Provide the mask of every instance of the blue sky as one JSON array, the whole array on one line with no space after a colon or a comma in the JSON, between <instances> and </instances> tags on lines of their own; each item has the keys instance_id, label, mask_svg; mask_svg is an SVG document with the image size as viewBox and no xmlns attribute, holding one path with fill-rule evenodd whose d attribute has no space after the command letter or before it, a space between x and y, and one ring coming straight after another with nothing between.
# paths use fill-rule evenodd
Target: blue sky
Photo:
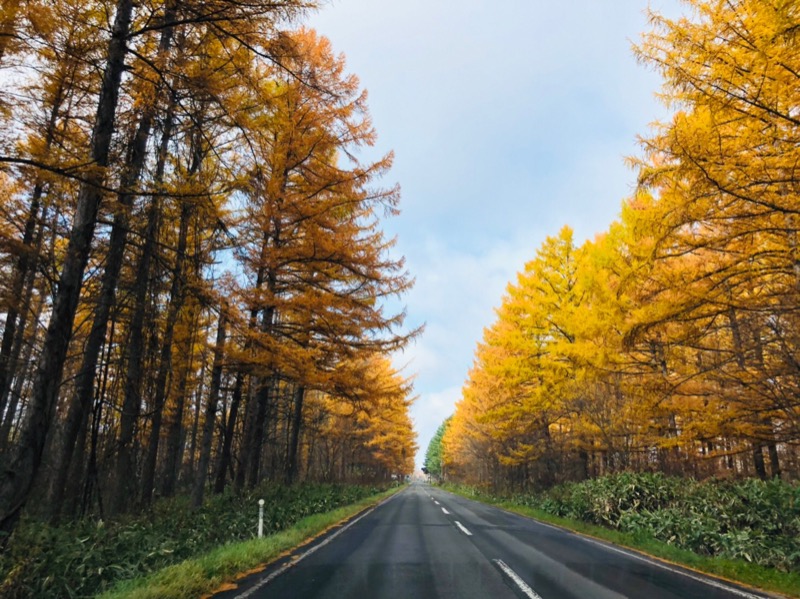
<instances>
[{"instance_id":1,"label":"blue sky","mask_svg":"<svg viewBox=\"0 0 800 599\"><path fill-rule=\"evenodd\" d=\"M636 178L623 159L638 153L636 135L646 134L651 123L667 114L654 95L660 87L660 76L636 62L630 46L647 29L646 0L394 0L331 0L310 19L310 25L328 38L369 92L369 105L379 137L378 153L395 150L396 162L387 183L399 182L402 188L401 215L384 223L386 232L398 238L397 249L417 283L405 299L410 326L426 323L425 333L395 361L416 378L413 414L420 447L417 463L421 465L429 440L440 423L452 413L484 328L492 322L506 286L543 241L568 223L581 241L603 231L618 214L622 200L631 193ZM678 0L650 0L652 9L675 16L681 8Z\"/></svg>"}]
</instances>

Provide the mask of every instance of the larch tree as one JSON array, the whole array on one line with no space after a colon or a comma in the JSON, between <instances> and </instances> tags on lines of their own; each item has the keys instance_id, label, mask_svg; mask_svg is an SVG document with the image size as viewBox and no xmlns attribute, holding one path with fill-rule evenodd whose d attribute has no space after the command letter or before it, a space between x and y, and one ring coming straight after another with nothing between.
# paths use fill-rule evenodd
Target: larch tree
<instances>
[{"instance_id":1,"label":"larch tree","mask_svg":"<svg viewBox=\"0 0 800 599\"><path fill-rule=\"evenodd\" d=\"M660 70L665 78L664 97L681 108L670 122L644 141L648 156L641 166L641 183L658 196L660 214L666 226L658 257L675 271L677 262L684 263L680 294L694 298L675 311L676 321L693 322L696 333L686 341L702 348L689 350L714 372L705 380L723 396L725 387L738 389L724 401L737 425L748 423L737 435L753 439L753 459L758 475L766 476L761 448L768 445L772 454L773 474L778 473L775 441L796 437L797 403L791 397L798 373L785 349L787 341L797 335L798 264L797 253L797 198L798 120L794 109L798 96L798 57L794 47L799 15L790 2L692 2L693 17L674 20L653 16L654 31L645 36L638 50L640 57Z\"/></svg>"},{"instance_id":2,"label":"larch tree","mask_svg":"<svg viewBox=\"0 0 800 599\"><path fill-rule=\"evenodd\" d=\"M397 190L375 188L372 182L386 172L391 163L390 155L372 163L361 164L354 153L359 147L372 146L376 138L366 111L366 93L359 91L357 78L345 75L343 59L334 56L327 40L306 29L284 37L284 63L299 79L278 69L265 78L272 92L269 114L271 136L260 141L262 156L251 173L245 217L239 227L239 238L245 241L238 254L251 283L242 290L242 300L252 314L247 358L256 376L248 403L245 445L247 477L251 485L256 483L264 428L272 400L270 394L281 380L294 385L292 432L285 478L292 481L296 472L296 449L305 390L330 391L337 383L337 363L366 351L400 348L409 337L392 332L402 322L403 314L384 315L380 306L384 298L402 293L410 284L401 262L387 256L391 245L377 228L379 211L393 212L398 198Z\"/></svg>"}]
</instances>

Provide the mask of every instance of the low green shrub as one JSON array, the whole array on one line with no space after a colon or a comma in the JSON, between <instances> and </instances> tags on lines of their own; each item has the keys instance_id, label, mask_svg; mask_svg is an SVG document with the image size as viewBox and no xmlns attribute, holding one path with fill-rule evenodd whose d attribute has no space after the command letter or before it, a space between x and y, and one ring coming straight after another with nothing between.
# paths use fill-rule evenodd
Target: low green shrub
<instances>
[{"instance_id":1,"label":"low green shrub","mask_svg":"<svg viewBox=\"0 0 800 599\"><path fill-rule=\"evenodd\" d=\"M576 483L566 483L541 493L521 494L508 498L511 503L536 509L560 517L612 528L640 537L649 537L701 555L743 560L787 572L800 570L800 486L776 480L764 481L753 479L730 481L709 480L700 482L690 479L671 477L658 473L622 473Z\"/></svg>"},{"instance_id":2,"label":"low green shrub","mask_svg":"<svg viewBox=\"0 0 800 599\"><path fill-rule=\"evenodd\" d=\"M198 510L190 509L188 498L182 497L157 502L149 513L105 523L86 520L55 527L31 520L23 521L10 540L5 552L0 557L0 596L11 599L92 597L117 581L141 576L230 542L254 537L257 531L258 499L264 498L264 533L268 534L282 530L309 515L329 511L377 493L380 489L368 486L307 484L290 487L266 485L242 495L226 494L212 497Z\"/></svg>"},{"instance_id":3,"label":"low green shrub","mask_svg":"<svg viewBox=\"0 0 800 599\"><path fill-rule=\"evenodd\" d=\"M577 483L569 483L555 487L546 493L528 500L530 505L559 516L576 519L605 526L618 527L623 516L629 513L658 510L669 505L676 499L685 487L686 481L667 477L659 473L624 473L613 476L608 476Z\"/></svg>"}]
</instances>

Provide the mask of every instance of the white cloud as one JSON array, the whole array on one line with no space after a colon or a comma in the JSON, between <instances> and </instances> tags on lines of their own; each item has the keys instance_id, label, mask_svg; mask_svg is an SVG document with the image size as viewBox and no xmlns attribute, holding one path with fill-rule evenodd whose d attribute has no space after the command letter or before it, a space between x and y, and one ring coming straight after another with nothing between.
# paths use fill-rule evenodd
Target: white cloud
<instances>
[{"instance_id":1,"label":"white cloud","mask_svg":"<svg viewBox=\"0 0 800 599\"><path fill-rule=\"evenodd\" d=\"M397 157L390 178L403 186L402 215L386 223L388 234L398 236L397 253L407 256L407 267L418 283L405 299L411 327L426 321L426 333L395 360L416 375L416 392L421 396L413 410L422 454L440 422L451 413L484 327L490 325L507 284L532 256L546 235L554 235L564 223L573 226L580 241L606 229L632 187L634 175L623 165L623 156L638 153L635 137L663 112L653 97L659 86L658 76L637 64L629 46L647 26L644 12L649 0L574 0L566 4L536 0L405 0L334 0L310 23L332 40L334 48L347 54L348 66L370 91L370 107L379 136L379 153L394 147ZM679 0L650 0L652 7L677 15Z\"/></svg>"}]
</instances>

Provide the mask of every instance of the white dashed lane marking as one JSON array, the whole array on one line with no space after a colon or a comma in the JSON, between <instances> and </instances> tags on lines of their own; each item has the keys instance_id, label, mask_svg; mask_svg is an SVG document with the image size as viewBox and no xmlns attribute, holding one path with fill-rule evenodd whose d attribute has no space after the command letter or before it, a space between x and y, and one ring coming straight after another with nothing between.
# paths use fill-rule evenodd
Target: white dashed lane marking
<instances>
[{"instance_id":1,"label":"white dashed lane marking","mask_svg":"<svg viewBox=\"0 0 800 599\"><path fill-rule=\"evenodd\" d=\"M522 593L530 599L543 599L533 589L506 564L500 559L492 560L510 580L519 588Z\"/></svg>"}]
</instances>

